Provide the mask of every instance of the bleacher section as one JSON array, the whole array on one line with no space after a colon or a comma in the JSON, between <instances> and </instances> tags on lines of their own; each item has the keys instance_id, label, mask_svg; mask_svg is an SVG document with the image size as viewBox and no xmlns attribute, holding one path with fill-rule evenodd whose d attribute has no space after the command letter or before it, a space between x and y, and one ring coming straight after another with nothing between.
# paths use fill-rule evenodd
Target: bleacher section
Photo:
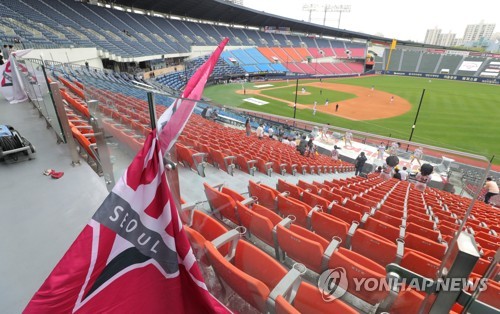
<instances>
[{"instance_id":1,"label":"bleacher section","mask_svg":"<svg viewBox=\"0 0 500 314\"><path fill-rule=\"evenodd\" d=\"M212 266L217 277L230 287L233 292L257 311L264 311L271 304L277 308L286 307L288 313L307 312L324 313L331 312L354 313L362 308L362 312L416 313L425 295L407 289L398 292L391 298L386 291L371 292L352 288L355 275L361 273L364 279L386 279L385 265L395 263L427 278L434 278L448 246L458 227L470 200L438 190L429 188L423 193L416 190L413 184L392 179L385 182L373 173L367 179L358 177L308 182L299 180L297 185L278 179L275 187L249 180L248 185L249 198L244 191L236 191L225 185L203 184L209 212L196 209L183 218L192 245L201 263ZM499 247L497 232L498 213L489 206L476 202L466 227L481 247L481 257L472 272L470 278L482 277L488 266L488 261ZM314 301L313 295L309 296L308 307L302 302L308 286L316 284L317 278L325 269L347 268L347 294L331 302ZM287 273L291 275L300 270L303 276L294 275L298 289L297 296L273 302L275 297L270 293ZM494 297L500 289L496 282L490 281L480 300L497 308L499 302ZM237 249L232 256L228 249L231 244ZM493 269L493 276L498 275L499 266ZM456 304L453 309L460 312L461 306Z\"/></svg>"},{"instance_id":2,"label":"bleacher section","mask_svg":"<svg viewBox=\"0 0 500 314\"><path fill-rule=\"evenodd\" d=\"M401 62L402 60L402 56L403 52L400 50L397 49L392 52L389 66L388 70L391 71L400 71ZM386 65L389 61L389 53L386 53L384 56L384 61Z\"/></svg>"},{"instance_id":3,"label":"bleacher section","mask_svg":"<svg viewBox=\"0 0 500 314\"><path fill-rule=\"evenodd\" d=\"M208 58L208 56L204 56L190 60L186 62L184 71L176 71L156 78L156 81L169 87L176 90L179 90L184 87L188 80L194 73ZM244 76L245 72L243 68L238 65L229 64L222 59L219 59L217 62L213 72L210 78L217 79L226 79L234 77L240 77Z\"/></svg>"},{"instance_id":4,"label":"bleacher section","mask_svg":"<svg viewBox=\"0 0 500 314\"><path fill-rule=\"evenodd\" d=\"M414 72L416 71L421 53L416 51L403 51L402 57L403 57L401 66L400 70L403 71Z\"/></svg>"},{"instance_id":5,"label":"bleacher section","mask_svg":"<svg viewBox=\"0 0 500 314\"><path fill-rule=\"evenodd\" d=\"M442 73L443 69L447 69L449 74L451 74L455 75L459 65L464 57L457 55L444 55L440 63L439 62L437 73Z\"/></svg>"},{"instance_id":6,"label":"bleacher section","mask_svg":"<svg viewBox=\"0 0 500 314\"><path fill-rule=\"evenodd\" d=\"M418 69L418 72L425 73L434 73L435 69L437 68L438 62L442 55L441 54L429 53L423 53L421 58L420 65Z\"/></svg>"},{"instance_id":7,"label":"bleacher section","mask_svg":"<svg viewBox=\"0 0 500 314\"><path fill-rule=\"evenodd\" d=\"M359 44L340 42L322 39L304 38L294 35L271 34L248 29L242 29L163 18L126 12L88 4L81 2L58 0L35 0L28 2L17 0L5 0L0 5L3 18L0 22L0 40L11 43L18 38L27 48L90 47L95 46L101 50L117 57L153 56L178 53L190 53L190 46L203 46L216 44L224 37L230 37L230 44L241 46L270 46L284 59L281 63L285 63L288 57L290 62L304 61L305 53L297 51L303 42L311 46L310 48L325 47L325 56L335 56L331 47L342 50L350 49L352 57L362 58L365 53ZM245 65L252 65L251 60L241 55ZM256 66L261 72L272 68ZM279 67L272 70L281 71Z\"/></svg>"}]
</instances>

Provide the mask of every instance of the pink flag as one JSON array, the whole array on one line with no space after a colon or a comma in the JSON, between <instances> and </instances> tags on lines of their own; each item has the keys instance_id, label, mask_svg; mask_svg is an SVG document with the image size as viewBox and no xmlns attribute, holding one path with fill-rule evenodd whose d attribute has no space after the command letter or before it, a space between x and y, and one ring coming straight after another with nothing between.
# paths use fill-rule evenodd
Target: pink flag
<instances>
[{"instance_id":1,"label":"pink flag","mask_svg":"<svg viewBox=\"0 0 500 314\"><path fill-rule=\"evenodd\" d=\"M142 149L136 156L129 167L87 225L26 307L25 313L228 313L227 309L218 302L208 291L182 225L166 179L163 161L164 150L160 148L160 141L169 147L178 134L172 132L180 133L193 108L183 109L185 102L179 102L175 111L170 109L170 120L162 116L164 126L160 137L154 129L147 138ZM197 80L193 89L200 96L206 81L227 40L225 40L214 54L189 82Z\"/></svg>"},{"instance_id":2,"label":"pink flag","mask_svg":"<svg viewBox=\"0 0 500 314\"><path fill-rule=\"evenodd\" d=\"M196 101L200 99L207 81L214 68L219 57L229 39L225 38L219 45L211 56L194 74L188 82L181 97L190 100L185 100L179 99L163 113L158 122L158 128L160 136L161 148L164 152L169 151L172 146L184 127L196 104Z\"/></svg>"}]
</instances>

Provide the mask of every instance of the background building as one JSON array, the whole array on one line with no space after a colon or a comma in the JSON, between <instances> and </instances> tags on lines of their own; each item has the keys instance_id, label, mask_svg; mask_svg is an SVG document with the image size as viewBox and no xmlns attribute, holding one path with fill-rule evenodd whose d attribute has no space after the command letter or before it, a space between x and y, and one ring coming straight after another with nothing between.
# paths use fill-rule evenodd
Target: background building
<instances>
[{"instance_id":1,"label":"background building","mask_svg":"<svg viewBox=\"0 0 500 314\"><path fill-rule=\"evenodd\" d=\"M427 30L424 42L425 44L436 45L439 39L439 35L441 34L441 29L439 29L436 27L437 28Z\"/></svg>"},{"instance_id":2,"label":"background building","mask_svg":"<svg viewBox=\"0 0 500 314\"><path fill-rule=\"evenodd\" d=\"M494 24L485 24L483 20L479 24L475 24L467 25L463 38L465 43L466 42L473 41L490 40L494 31L496 25Z\"/></svg>"},{"instance_id":3,"label":"background building","mask_svg":"<svg viewBox=\"0 0 500 314\"><path fill-rule=\"evenodd\" d=\"M446 34L439 34L438 38L438 42L437 45L446 46L453 46L456 40L456 34L450 32Z\"/></svg>"}]
</instances>

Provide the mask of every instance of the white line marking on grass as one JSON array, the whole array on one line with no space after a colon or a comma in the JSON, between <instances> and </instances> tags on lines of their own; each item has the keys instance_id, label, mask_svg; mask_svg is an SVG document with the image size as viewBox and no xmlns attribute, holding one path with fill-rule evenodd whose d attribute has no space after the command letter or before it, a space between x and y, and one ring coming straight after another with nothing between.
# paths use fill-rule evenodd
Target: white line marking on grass
<instances>
[{"instance_id":1,"label":"white line marking on grass","mask_svg":"<svg viewBox=\"0 0 500 314\"><path fill-rule=\"evenodd\" d=\"M264 101L259 99L253 98L247 98L242 100L244 100L244 101L260 106L268 104L269 102Z\"/></svg>"},{"instance_id":2,"label":"white line marking on grass","mask_svg":"<svg viewBox=\"0 0 500 314\"><path fill-rule=\"evenodd\" d=\"M262 84L260 85L254 85L255 88L261 88L272 87L275 85L269 84Z\"/></svg>"}]
</instances>

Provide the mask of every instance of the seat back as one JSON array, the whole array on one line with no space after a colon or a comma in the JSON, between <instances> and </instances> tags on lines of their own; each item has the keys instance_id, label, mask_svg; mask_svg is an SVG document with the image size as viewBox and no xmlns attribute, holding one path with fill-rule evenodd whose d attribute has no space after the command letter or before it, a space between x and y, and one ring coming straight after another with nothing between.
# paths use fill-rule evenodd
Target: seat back
<instances>
[{"instance_id":1,"label":"seat back","mask_svg":"<svg viewBox=\"0 0 500 314\"><path fill-rule=\"evenodd\" d=\"M276 314L300 314L300 312L291 305L283 296L279 295L278 296L275 301L275 308Z\"/></svg>"},{"instance_id":2,"label":"seat back","mask_svg":"<svg viewBox=\"0 0 500 314\"><path fill-rule=\"evenodd\" d=\"M235 191L229 188L225 187L224 186L220 192L230 196L234 201L241 201L245 200L245 196L244 198L242 195Z\"/></svg>"},{"instance_id":3,"label":"seat back","mask_svg":"<svg viewBox=\"0 0 500 314\"><path fill-rule=\"evenodd\" d=\"M301 198L301 194L303 191L303 189L293 184L291 184L281 179L278 179L277 188L278 192L289 192L291 197L296 198L294 199L300 200Z\"/></svg>"},{"instance_id":4,"label":"seat back","mask_svg":"<svg viewBox=\"0 0 500 314\"><path fill-rule=\"evenodd\" d=\"M362 215L364 215L364 213L369 213L370 211L370 207L348 199L343 206L361 214Z\"/></svg>"},{"instance_id":5,"label":"seat back","mask_svg":"<svg viewBox=\"0 0 500 314\"><path fill-rule=\"evenodd\" d=\"M311 219L311 228L314 232L322 237L328 241L331 241L334 236L339 237L342 241L342 243L345 243L349 227L349 224L331 215L320 212L313 212Z\"/></svg>"},{"instance_id":6,"label":"seat back","mask_svg":"<svg viewBox=\"0 0 500 314\"><path fill-rule=\"evenodd\" d=\"M409 233L407 232L405 236L405 247L407 247L426 254L432 256L438 260L442 260L446 251L446 247L445 245L432 240L426 238L416 234Z\"/></svg>"},{"instance_id":7,"label":"seat back","mask_svg":"<svg viewBox=\"0 0 500 314\"><path fill-rule=\"evenodd\" d=\"M340 247L331 257L329 263L329 268L334 269L338 267L341 267L345 269L348 283L348 287L347 291L357 297L373 305L382 301L387 295L387 291L369 291L364 289L364 285L361 285L361 289L356 289L355 281L360 282L364 278L374 278L379 282L385 280L386 274L385 270L382 266L355 252Z\"/></svg>"},{"instance_id":8,"label":"seat back","mask_svg":"<svg viewBox=\"0 0 500 314\"><path fill-rule=\"evenodd\" d=\"M318 236L314 237L313 233L301 227L293 225L288 229L278 224L277 229L277 234L279 246L289 257L296 261L304 264L308 268L318 273L321 271L321 263L324 250L328 245L327 241Z\"/></svg>"},{"instance_id":9,"label":"seat back","mask_svg":"<svg viewBox=\"0 0 500 314\"><path fill-rule=\"evenodd\" d=\"M277 194L276 194L271 190L261 185L254 182L254 181L250 180L249 183L249 187L248 185L249 192L252 197L256 197L257 199L258 204L259 204L265 207L274 211L276 211L276 198Z\"/></svg>"},{"instance_id":10,"label":"seat back","mask_svg":"<svg viewBox=\"0 0 500 314\"><path fill-rule=\"evenodd\" d=\"M354 221L360 222L362 217L360 213L351 210L344 207L344 206L337 204L333 204L331 212L331 215L340 219L350 224Z\"/></svg>"},{"instance_id":11,"label":"seat back","mask_svg":"<svg viewBox=\"0 0 500 314\"><path fill-rule=\"evenodd\" d=\"M326 211L330 203L328 200L315 194L305 191L304 191L302 195L302 201L312 207L316 206L320 206L322 209Z\"/></svg>"},{"instance_id":12,"label":"seat back","mask_svg":"<svg viewBox=\"0 0 500 314\"><path fill-rule=\"evenodd\" d=\"M308 189L310 190L310 192L317 195L318 193L318 187L315 186L315 185L307 183L307 182L300 180L298 180L297 186L305 190Z\"/></svg>"},{"instance_id":13,"label":"seat back","mask_svg":"<svg viewBox=\"0 0 500 314\"><path fill-rule=\"evenodd\" d=\"M363 229L367 230L373 233L381 236L387 239L392 242L399 238L400 230L400 229L392 226L384 222L383 222L371 217L368 217L368 218L364 225L363 224Z\"/></svg>"},{"instance_id":14,"label":"seat back","mask_svg":"<svg viewBox=\"0 0 500 314\"><path fill-rule=\"evenodd\" d=\"M239 224L239 218L238 218L235 210L236 206L235 201L231 197L226 194L220 192L212 187L206 183L203 183L205 189L205 193L210 206L213 211L219 213L223 216L230 220L234 223Z\"/></svg>"},{"instance_id":15,"label":"seat back","mask_svg":"<svg viewBox=\"0 0 500 314\"><path fill-rule=\"evenodd\" d=\"M366 230L358 229L354 234L351 241L352 250L358 253L383 266L384 267L388 264L394 262L396 255L397 247L395 243L391 242L385 238Z\"/></svg>"},{"instance_id":16,"label":"seat back","mask_svg":"<svg viewBox=\"0 0 500 314\"><path fill-rule=\"evenodd\" d=\"M335 201L340 204L343 200L344 198L340 195L335 193L335 191L331 192L333 191L324 190L324 188L321 192L320 196L326 199L331 202L334 201Z\"/></svg>"},{"instance_id":17,"label":"seat back","mask_svg":"<svg viewBox=\"0 0 500 314\"><path fill-rule=\"evenodd\" d=\"M434 230L432 230L414 223L409 222L406 226L406 232L408 232L422 236L433 241L438 241L439 236L439 232Z\"/></svg>"},{"instance_id":18,"label":"seat back","mask_svg":"<svg viewBox=\"0 0 500 314\"><path fill-rule=\"evenodd\" d=\"M225 259L224 257L211 242L206 241L205 246L210 263L219 277L227 284L231 287L231 289L243 299L259 311L263 312L266 307L266 301L270 293L270 289L261 281L247 274Z\"/></svg>"},{"instance_id":19,"label":"seat back","mask_svg":"<svg viewBox=\"0 0 500 314\"><path fill-rule=\"evenodd\" d=\"M234 259L234 266L243 271L248 275L260 281L266 285L271 292L275 287L287 273L287 270L276 260L249 242L240 240L236 247L236 253Z\"/></svg>"},{"instance_id":20,"label":"seat back","mask_svg":"<svg viewBox=\"0 0 500 314\"><path fill-rule=\"evenodd\" d=\"M440 261L426 254L423 254L410 249L411 250L405 249L404 255L400 264L401 266L428 278L435 279L439 269Z\"/></svg>"},{"instance_id":21,"label":"seat back","mask_svg":"<svg viewBox=\"0 0 500 314\"><path fill-rule=\"evenodd\" d=\"M358 312L340 300L336 299L330 302L326 302L322 299L321 295L318 291L317 287L305 282L302 282L299 287L293 305L300 313L337 313L354 314L358 313Z\"/></svg>"},{"instance_id":22,"label":"seat back","mask_svg":"<svg viewBox=\"0 0 500 314\"><path fill-rule=\"evenodd\" d=\"M311 208L305 204L302 203L291 198L288 198L278 194L278 210L280 214L284 217L291 215L295 216L296 220L295 221L296 224L306 227L307 225L307 216Z\"/></svg>"},{"instance_id":23,"label":"seat back","mask_svg":"<svg viewBox=\"0 0 500 314\"><path fill-rule=\"evenodd\" d=\"M239 202L236 202L237 209L242 225L247 228L249 232L269 245L274 247L274 242L273 238L272 231L274 227L281 219L278 215L266 208L257 204L253 205L252 210L243 205Z\"/></svg>"},{"instance_id":24,"label":"seat back","mask_svg":"<svg viewBox=\"0 0 500 314\"><path fill-rule=\"evenodd\" d=\"M398 228L401 226L402 222L402 218L399 218L386 213L379 210L378 209L372 217L380 221L388 224L394 227Z\"/></svg>"}]
</instances>

